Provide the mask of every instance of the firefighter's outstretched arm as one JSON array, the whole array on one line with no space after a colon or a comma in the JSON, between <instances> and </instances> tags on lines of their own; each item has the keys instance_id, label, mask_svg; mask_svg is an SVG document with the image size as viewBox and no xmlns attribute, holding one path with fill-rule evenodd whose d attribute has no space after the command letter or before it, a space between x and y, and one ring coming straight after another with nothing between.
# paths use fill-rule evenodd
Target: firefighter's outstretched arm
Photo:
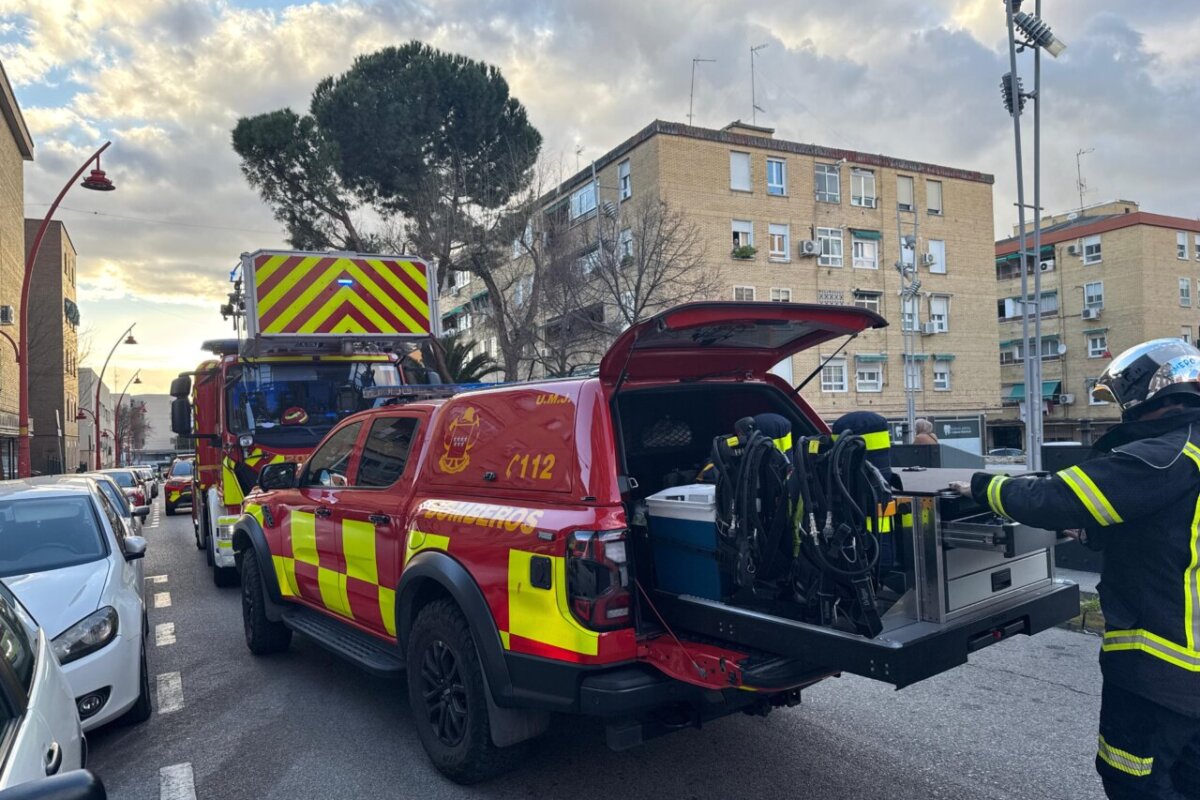
<instances>
[{"instance_id":1,"label":"firefighter's outstretched arm","mask_svg":"<svg viewBox=\"0 0 1200 800\"><path fill-rule=\"evenodd\" d=\"M1057 530L1076 528L1111 527L1151 514L1183 493L1190 481L1171 480L1172 471L1186 466L1178 460L1151 462L1127 454L1115 453L1058 472L1050 476L1032 477L1011 477L982 472L971 477L970 492L975 500L999 514L1030 525Z\"/></svg>"}]
</instances>

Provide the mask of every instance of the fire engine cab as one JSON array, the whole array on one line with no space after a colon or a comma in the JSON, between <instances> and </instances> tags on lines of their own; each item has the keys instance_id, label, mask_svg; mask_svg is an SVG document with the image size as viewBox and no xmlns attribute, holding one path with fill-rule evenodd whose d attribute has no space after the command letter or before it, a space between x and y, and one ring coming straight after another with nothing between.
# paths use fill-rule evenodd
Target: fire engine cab
<instances>
[{"instance_id":1,"label":"fire engine cab","mask_svg":"<svg viewBox=\"0 0 1200 800\"><path fill-rule=\"evenodd\" d=\"M243 255L223 315L233 320L236 337L203 343L213 357L173 381L172 431L195 444L191 507L197 547L204 551L217 585L233 585L238 579L231 538L245 498L263 465L303 459L329 430L346 416L373 406L380 391L417 390L416 384L440 384L439 350L431 344L438 331L436 280L431 265L416 257L264 250Z\"/></svg>"},{"instance_id":2,"label":"fire engine cab","mask_svg":"<svg viewBox=\"0 0 1200 800\"><path fill-rule=\"evenodd\" d=\"M266 465L233 528L232 547L242 571L242 604L246 644L255 655L284 651L297 631L372 672L403 677L421 741L434 764L454 781L484 780L516 762L554 714L584 714L605 719L609 746L626 749L654 736L740 711L756 714L799 703L802 689L844 671L903 687L963 664L970 653L1017 634L1034 634L1078 613L1078 587L1054 578L1055 532L1020 526L946 490L958 470L901 471L903 490L887 486L864 460L864 438L844 433L836 438L791 386L768 370L792 353L887 324L878 315L860 308L788 304L698 303L672 309L623 333L604 358L597 377L517 384L461 393L444 400L385 405L339 420L307 460ZM882 524L894 505L894 527Z\"/></svg>"}]
</instances>

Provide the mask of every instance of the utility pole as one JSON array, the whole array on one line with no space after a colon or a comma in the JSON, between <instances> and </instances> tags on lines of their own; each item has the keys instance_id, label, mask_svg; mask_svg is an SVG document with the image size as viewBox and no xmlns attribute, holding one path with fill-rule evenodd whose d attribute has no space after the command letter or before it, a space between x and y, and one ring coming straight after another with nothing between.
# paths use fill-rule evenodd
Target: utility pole
<instances>
[{"instance_id":1,"label":"utility pole","mask_svg":"<svg viewBox=\"0 0 1200 800\"><path fill-rule=\"evenodd\" d=\"M899 256L896 266L900 276L902 306L901 311L903 350L903 368L906 408L905 443L911 443L915 434L916 405L915 366L915 337L919 323L919 294L921 282L917 276L918 265L919 219L914 198L913 217L911 241L912 261L911 266L904 264L905 238L900 208L897 202L896 220L899 246ZM911 325L906 316L906 311L910 306L912 310Z\"/></svg>"},{"instance_id":2,"label":"utility pole","mask_svg":"<svg viewBox=\"0 0 1200 800\"><path fill-rule=\"evenodd\" d=\"M716 59L696 57L692 59L691 82L689 97L689 103L688 122L689 126L693 124L694 85L695 81L696 67L696 63L716 63Z\"/></svg>"},{"instance_id":3,"label":"utility pole","mask_svg":"<svg viewBox=\"0 0 1200 800\"><path fill-rule=\"evenodd\" d=\"M1094 148L1079 149L1076 154L1077 168L1077 179L1076 183L1079 195L1079 209L1082 214L1085 207L1084 195L1087 190L1087 185L1082 176L1081 165L1081 160L1083 155L1094 153Z\"/></svg>"},{"instance_id":4,"label":"utility pole","mask_svg":"<svg viewBox=\"0 0 1200 800\"><path fill-rule=\"evenodd\" d=\"M756 124L756 113L762 109L757 105L756 97L755 74L755 58L757 52L770 46L766 43L759 45L750 47L751 77L752 113L752 124Z\"/></svg>"}]
</instances>

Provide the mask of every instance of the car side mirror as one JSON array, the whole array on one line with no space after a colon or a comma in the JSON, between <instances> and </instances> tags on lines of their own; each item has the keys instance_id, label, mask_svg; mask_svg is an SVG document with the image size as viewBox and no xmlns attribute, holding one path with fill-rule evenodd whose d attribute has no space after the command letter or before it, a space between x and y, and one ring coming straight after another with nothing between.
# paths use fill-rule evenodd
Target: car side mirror
<instances>
[{"instance_id":1,"label":"car side mirror","mask_svg":"<svg viewBox=\"0 0 1200 800\"><path fill-rule=\"evenodd\" d=\"M259 474L258 485L265 490L286 489L295 487L297 466L296 462L281 462L264 466Z\"/></svg>"},{"instance_id":2,"label":"car side mirror","mask_svg":"<svg viewBox=\"0 0 1200 800\"><path fill-rule=\"evenodd\" d=\"M126 536L124 542L124 556L127 561L133 561L144 557L147 545L147 541L144 537L136 536Z\"/></svg>"},{"instance_id":3,"label":"car side mirror","mask_svg":"<svg viewBox=\"0 0 1200 800\"><path fill-rule=\"evenodd\" d=\"M0 800L107 800L107 794L102 782L88 770L74 770L49 777L28 782L0 791Z\"/></svg>"},{"instance_id":4,"label":"car side mirror","mask_svg":"<svg viewBox=\"0 0 1200 800\"><path fill-rule=\"evenodd\" d=\"M132 515L144 520L150 513L150 505L140 505L142 506L137 506L132 509Z\"/></svg>"}]
</instances>

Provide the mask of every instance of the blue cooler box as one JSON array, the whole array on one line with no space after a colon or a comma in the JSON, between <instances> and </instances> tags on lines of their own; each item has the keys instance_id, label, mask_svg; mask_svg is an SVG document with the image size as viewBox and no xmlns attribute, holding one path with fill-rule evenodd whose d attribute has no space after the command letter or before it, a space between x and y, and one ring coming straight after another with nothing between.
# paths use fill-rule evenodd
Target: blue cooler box
<instances>
[{"instance_id":1,"label":"blue cooler box","mask_svg":"<svg viewBox=\"0 0 1200 800\"><path fill-rule=\"evenodd\" d=\"M708 484L692 484L673 488L659 492L647 498L649 531L658 588L671 593L684 594L720 601L725 593L717 558L717 542L715 486Z\"/></svg>"}]
</instances>

